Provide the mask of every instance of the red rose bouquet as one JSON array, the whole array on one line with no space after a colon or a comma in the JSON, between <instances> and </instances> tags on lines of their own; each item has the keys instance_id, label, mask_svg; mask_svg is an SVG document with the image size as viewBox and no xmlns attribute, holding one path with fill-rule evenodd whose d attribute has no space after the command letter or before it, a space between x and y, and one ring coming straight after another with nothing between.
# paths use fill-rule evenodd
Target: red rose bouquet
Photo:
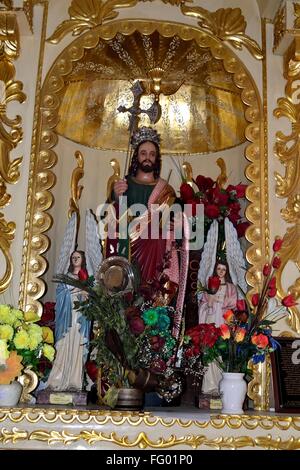
<instances>
[{"instance_id":1,"label":"red rose bouquet","mask_svg":"<svg viewBox=\"0 0 300 470\"><path fill-rule=\"evenodd\" d=\"M183 182L180 188L180 196L184 204L190 204L192 216L195 216L197 204L204 204L204 224L205 234L207 233L210 226L214 219L217 219L221 226L227 216L237 230L238 237L243 237L249 224L248 222L243 220L241 213L241 200L245 198L245 193L247 185L243 184L234 185L228 185L226 189L221 188L216 181L202 175L198 175L194 182L197 188L196 192L188 183ZM222 227L220 227L220 243L222 243Z\"/></svg>"}]
</instances>

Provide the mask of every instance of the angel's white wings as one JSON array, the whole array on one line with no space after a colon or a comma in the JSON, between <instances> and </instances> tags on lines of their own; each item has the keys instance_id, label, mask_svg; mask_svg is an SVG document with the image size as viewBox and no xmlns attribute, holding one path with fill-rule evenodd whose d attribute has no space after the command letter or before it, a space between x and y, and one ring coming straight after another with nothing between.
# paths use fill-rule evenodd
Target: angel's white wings
<instances>
[{"instance_id":1,"label":"angel's white wings","mask_svg":"<svg viewBox=\"0 0 300 470\"><path fill-rule=\"evenodd\" d=\"M217 246L218 240L218 223L215 219L211 225L208 231L207 238L206 242L205 242L202 254L199 268L198 273L198 280L201 282L202 286L206 286L209 277L212 276L214 270L216 259Z\"/></svg>"},{"instance_id":2,"label":"angel's white wings","mask_svg":"<svg viewBox=\"0 0 300 470\"><path fill-rule=\"evenodd\" d=\"M234 285L239 286L246 294L247 290L247 283L245 279L246 267L245 258L240 245L238 238L236 229L228 218L225 218L225 230L226 252L226 257L229 268L231 278ZM238 297L243 297L239 291L238 292Z\"/></svg>"},{"instance_id":3,"label":"angel's white wings","mask_svg":"<svg viewBox=\"0 0 300 470\"><path fill-rule=\"evenodd\" d=\"M101 245L99 237L98 232L97 222L93 214L90 210L86 210L86 240L85 253L87 266L87 270L90 275L95 275L103 259Z\"/></svg>"},{"instance_id":4,"label":"angel's white wings","mask_svg":"<svg viewBox=\"0 0 300 470\"><path fill-rule=\"evenodd\" d=\"M60 254L55 267L55 274L66 274L70 263L70 257L75 248L76 237L77 217L76 211L74 212L71 217L68 221L65 231L62 245L60 250Z\"/></svg>"}]
</instances>

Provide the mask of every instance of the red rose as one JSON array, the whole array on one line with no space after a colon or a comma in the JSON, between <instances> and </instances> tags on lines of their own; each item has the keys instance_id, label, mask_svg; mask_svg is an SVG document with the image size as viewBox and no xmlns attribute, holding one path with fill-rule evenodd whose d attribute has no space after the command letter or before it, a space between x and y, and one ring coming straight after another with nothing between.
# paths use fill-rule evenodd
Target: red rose
<instances>
[{"instance_id":1,"label":"red rose","mask_svg":"<svg viewBox=\"0 0 300 470\"><path fill-rule=\"evenodd\" d=\"M297 305L297 304L293 295L291 294L289 294L289 295L283 298L282 300L282 304L286 307L292 307L296 305Z\"/></svg>"},{"instance_id":2,"label":"red rose","mask_svg":"<svg viewBox=\"0 0 300 470\"><path fill-rule=\"evenodd\" d=\"M239 238L244 237L247 229L250 225L250 223L248 222L240 222L236 227L237 233Z\"/></svg>"},{"instance_id":3,"label":"red rose","mask_svg":"<svg viewBox=\"0 0 300 470\"><path fill-rule=\"evenodd\" d=\"M273 246L273 250L274 252L278 252L280 250L283 243L283 240L279 238L275 238L277 239L275 240Z\"/></svg>"},{"instance_id":4,"label":"red rose","mask_svg":"<svg viewBox=\"0 0 300 470\"><path fill-rule=\"evenodd\" d=\"M235 318L237 322L242 323L246 323L248 319L248 312L244 311L236 311L235 314Z\"/></svg>"},{"instance_id":5,"label":"red rose","mask_svg":"<svg viewBox=\"0 0 300 470\"><path fill-rule=\"evenodd\" d=\"M277 292L277 289L275 288L270 288L268 291L268 297L271 298L275 297Z\"/></svg>"},{"instance_id":6,"label":"red rose","mask_svg":"<svg viewBox=\"0 0 300 470\"><path fill-rule=\"evenodd\" d=\"M135 306L129 306L125 311L125 315L128 321L130 321L135 317L139 317L140 315L140 310Z\"/></svg>"},{"instance_id":7,"label":"red rose","mask_svg":"<svg viewBox=\"0 0 300 470\"><path fill-rule=\"evenodd\" d=\"M247 310L246 305L246 303L244 299L241 299L237 300L236 306L238 310L239 311L243 312Z\"/></svg>"},{"instance_id":8,"label":"red rose","mask_svg":"<svg viewBox=\"0 0 300 470\"><path fill-rule=\"evenodd\" d=\"M245 194L247 186L246 184L239 184L235 186L236 194L237 198L244 198L245 196Z\"/></svg>"},{"instance_id":9,"label":"red rose","mask_svg":"<svg viewBox=\"0 0 300 470\"><path fill-rule=\"evenodd\" d=\"M88 278L88 274L86 269L80 269L78 273L78 279L82 281L86 281Z\"/></svg>"},{"instance_id":10,"label":"red rose","mask_svg":"<svg viewBox=\"0 0 300 470\"><path fill-rule=\"evenodd\" d=\"M232 202L234 203L230 203L229 206L228 206L232 214L233 213L238 213L240 211L241 207L239 203L237 202Z\"/></svg>"},{"instance_id":11,"label":"red rose","mask_svg":"<svg viewBox=\"0 0 300 470\"><path fill-rule=\"evenodd\" d=\"M232 225L237 225L238 220L240 219L240 215L236 212L231 212L228 216L229 220L234 224Z\"/></svg>"},{"instance_id":12,"label":"red rose","mask_svg":"<svg viewBox=\"0 0 300 470\"><path fill-rule=\"evenodd\" d=\"M251 301L252 299L252 304L253 306L257 306L259 302L259 298L260 298L258 293L257 293L253 295Z\"/></svg>"},{"instance_id":13,"label":"red rose","mask_svg":"<svg viewBox=\"0 0 300 470\"><path fill-rule=\"evenodd\" d=\"M137 336L142 333L145 329L145 325L143 320L139 317L133 317L129 322L129 326L132 333L136 336Z\"/></svg>"},{"instance_id":14,"label":"red rose","mask_svg":"<svg viewBox=\"0 0 300 470\"><path fill-rule=\"evenodd\" d=\"M274 276L269 282L268 287L271 288L276 288L276 279Z\"/></svg>"},{"instance_id":15,"label":"red rose","mask_svg":"<svg viewBox=\"0 0 300 470\"><path fill-rule=\"evenodd\" d=\"M221 206L226 206L228 202L228 194L225 192L220 191L219 187L217 187L213 189L212 198L213 196L213 201L216 205Z\"/></svg>"},{"instance_id":16,"label":"red rose","mask_svg":"<svg viewBox=\"0 0 300 470\"><path fill-rule=\"evenodd\" d=\"M211 276L213 277L209 277L208 282L208 289L210 292L211 293L216 293L218 290L220 286L221 281L219 277L217 276Z\"/></svg>"},{"instance_id":17,"label":"red rose","mask_svg":"<svg viewBox=\"0 0 300 470\"><path fill-rule=\"evenodd\" d=\"M152 336L150 339L150 343L153 350L155 351L159 351L163 347L165 343L165 339L159 336Z\"/></svg>"},{"instance_id":18,"label":"red rose","mask_svg":"<svg viewBox=\"0 0 300 470\"><path fill-rule=\"evenodd\" d=\"M166 364L163 359L159 358L156 358L150 365L150 371L154 373L163 373L166 369L167 368Z\"/></svg>"},{"instance_id":19,"label":"red rose","mask_svg":"<svg viewBox=\"0 0 300 470\"><path fill-rule=\"evenodd\" d=\"M268 276L269 276L271 272L271 268L270 263L269 265L268 263L264 265L263 270L263 275L267 277Z\"/></svg>"},{"instance_id":20,"label":"red rose","mask_svg":"<svg viewBox=\"0 0 300 470\"><path fill-rule=\"evenodd\" d=\"M214 182L210 177L206 177L202 175L198 175L196 179L196 183L199 189L199 191L205 193L206 191L214 186Z\"/></svg>"},{"instance_id":21,"label":"red rose","mask_svg":"<svg viewBox=\"0 0 300 470\"><path fill-rule=\"evenodd\" d=\"M211 204L209 204L205 206L204 212L207 217L212 219L216 219L220 215L220 211L218 206Z\"/></svg>"},{"instance_id":22,"label":"red rose","mask_svg":"<svg viewBox=\"0 0 300 470\"><path fill-rule=\"evenodd\" d=\"M187 183L183 183L180 187L180 195L184 202L186 202L189 200L193 199L195 194L193 188Z\"/></svg>"},{"instance_id":23,"label":"red rose","mask_svg":"<svg viewBox=\"0 0 300 470\"><path fill-rule=\"evenodd\" d=\"M279 268L281 264L281 259L279 257L275 256L273 260L272 265L275 269L279 269Z\"/></svg>"},{"instance_id":24,"label":"red rose","mask_svg":"<svg viewBox=\"0 0 300 470\"><path fill-rule=\"evenodd\" d=\"M40 322L40 324L44 324L48 322L53 322L55 318L55 302L47 302L44 304L42 316Z\"/></svg>"},{"instance_id":25,"label":"red rose","mask_svg":"<svg viewBox=\"0 0 300 470\"><path fill-rule=\"evenodd\" d=\"M98 368L95 361L91 361L91 360L86 362L85 366L87 373L92 381L95 382L97 379L98 372Z\"/></svg>"}]
</instances>

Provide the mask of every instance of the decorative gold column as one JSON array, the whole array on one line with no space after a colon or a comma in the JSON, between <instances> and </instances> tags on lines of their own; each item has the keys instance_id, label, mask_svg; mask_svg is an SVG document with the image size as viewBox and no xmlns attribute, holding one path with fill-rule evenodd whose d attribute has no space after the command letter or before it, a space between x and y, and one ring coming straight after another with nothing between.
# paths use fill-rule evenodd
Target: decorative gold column
<instances>
[{"instance_id":1,"label":"decorative gold column","mask_svg":"<svg viewBox=\"0 0 300 470\"><path fill-rule=\"evenodd\" d=\"M281 23L280 41L277 28L274 32L274 47L284 42L289 37L292 41L285 53L283 62L284 76L286 80L285 97L279 98L277 102L278 106L274 111L276 118L287 117L291 124L291 133L287 135L280 131L276 135L275 152L281 163L285 168L284 174L275 171L276 189L276 196L286 199L286 206L281 211L281 217L288 225L283 238L284 242L279 254L282 258L282 263L277 273L277 282L279 294L282 298L289 293L293 294L296 300L300 298L300 275L286 290L282 285L282 275L287 265L293 263L299 274L300 268L300 146L300 109L299 90L300 68L300 28L300 4L293 3L293 15L287 14L287 21L275 22L275 24ZM300 311L296 306L290 309L289 323L292 329L300 334ZM291 2L284 2L287 4L282 6L278 14L282 15L282 11L290 12Z\"/></svg>"},{"instance_id":2,"label":"decorative gold column","mask_svg":"<svg viewBox=\"0 0 300 470\"><path fill-rule=\"evenodd\" d=\"M1 90L0 97L0 183L0 210L11 203L11 196L7 191L7 184L17 184L20 176L19 167L22 161L22 157L18 157L13 160L10 159L10 154L13 149L17 147L22 138L21 117L17 115L13 120L7 116L6 111L7 104L12 101L16 100L21 103L25 100L26 96L22 91L23 85L21 81L15 81L15 68L12 61L18 57L20 48L19 39L19 33L16 15L13 13L2 11L0 13L0 86ZM0 293L4 292L8 287L11 281L13 273L13 264L10 249L14 237L16 226L13 221L8 222L5 218L4 212L0 212L0 249L4 257L6 265L4 274L0 280Z\"/></svg>"}]
</instances>

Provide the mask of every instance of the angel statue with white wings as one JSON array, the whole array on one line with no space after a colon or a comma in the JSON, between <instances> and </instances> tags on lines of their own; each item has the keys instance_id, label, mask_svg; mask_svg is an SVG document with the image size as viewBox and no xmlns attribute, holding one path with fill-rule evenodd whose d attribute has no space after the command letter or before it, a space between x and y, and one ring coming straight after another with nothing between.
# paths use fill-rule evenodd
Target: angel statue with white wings
<instances>
[{"instance_id":1,"label":"angel statue with white wings","mask_svg":"<svg viewBox=\"0 0 300 470\"><path fill-rule=\"evenodd\" d=\"M247 292L247 284L245 278L246 267L243 253L241 249L236 230L228 218L224 219L226 255L217 252L219 232L218 222L214 220L209 229L206 242L203 249L198 275L198 280L202 286L207 286L209 278L213 276L219 279L217 290L213 293L204 292L199 295L199 308L198 313L199 319L199 323L214 323L218 327L224 323L223 315L227 310L235 308L238 298L241 295L237 288L238 285L243 292ZM213 395L218 395L219 383L222 377L222 372L216 362L211 362L203 378L201 393Z\"/></svg>"},{"instance_id":2,"label":"angel statue with white wings","mask_svg":"<svg viewBox=\"0 0 300 470\"><path fill-rule=\"evenodd\" d=\"M74 302L84 300L85 292L66 284L59 283L56 290L56 306L55 339L56 357L45 387L55 391L83 391L84 367L88 354L91 324L89 320L74 308ZM71 278L85 280L90 275L95 275L102 260L102 252L98 234L96 220L89 209L86 213L86 231L85 252L76 248L77 216L75 211L67 223L59 258L55 270L55 274L66 274Z\"/></svg>"}]
</instances>

